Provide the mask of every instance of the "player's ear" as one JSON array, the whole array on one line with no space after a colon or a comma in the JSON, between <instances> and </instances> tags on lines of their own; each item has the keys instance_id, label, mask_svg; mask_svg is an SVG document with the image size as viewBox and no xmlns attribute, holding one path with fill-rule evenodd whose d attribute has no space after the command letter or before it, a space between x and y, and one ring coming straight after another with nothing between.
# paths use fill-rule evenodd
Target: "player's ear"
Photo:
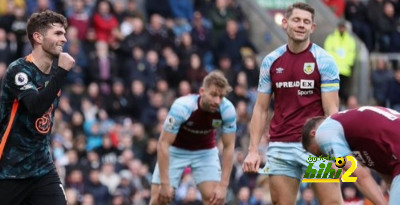
<instances>
[{"instance_id":1,"label":"player's ear","mask_svg":"<svg viewBox=\"0 0 400 205\"><path fill-rule=\"evenodd\" d=\"M287 24L288 20L285 16L283 19L282 17L282 26L285 30L287 28Z\"/></svg>"},{"instance_id":2,"label":"player's ear","mask_svg":"<svg viewBox=\"0 0 400 205\"><path fill-rule=\"evenodd\" d=\"M201 96L204 92L204 88L202 87L200 87L199 92L199 93Z\"/></svg>"},{"instance_id":3,"label":"player's ear","mask_svg":"<svg viewBox=\"0 0 400 205\"><path fill-rule=\"evenodd\" d=\"M316 27L316 23L314 22L313 21L311 29L311 33L313 33L315 31Z\"/></svg>"},{"instance_id":4,"label":"player's ear","mask_svg":"<svg viewBox=\"0 0 400 205\"><path fill-rule=\"evenodd\" d=\"M43 35L38 32L34 32L33 34L33 38L37 43L42 44L43 39Z\"/></svg>"},{"instance_id":5,"label":"player's ear","mask_svg":"<svg viewBox=\"0 0 400 205\"><path fill-rule=\"evenodd\" d=\"M315 138L316 131L314 128L312 131L311 129L310 136L311 138Z\"/></svg>"}]
</instances>

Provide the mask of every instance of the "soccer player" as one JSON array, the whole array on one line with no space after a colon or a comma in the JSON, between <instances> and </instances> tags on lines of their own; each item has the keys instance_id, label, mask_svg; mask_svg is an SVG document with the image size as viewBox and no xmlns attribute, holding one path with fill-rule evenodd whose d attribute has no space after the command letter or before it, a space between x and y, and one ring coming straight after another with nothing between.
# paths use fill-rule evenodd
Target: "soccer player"
<instances>
[{"instance_id":1,"label":"soccer player","mask_svg":"<svg viewBox=\"0 0 400 205\"><path fill-rule=\"evenodd\" d=\"M49 141L53 119L54 112L57 106L61 88L67 73L76 62L69 54L62 52L63 46L67 40L65 36L67 24L66 18L60 14L50 11L31 14L27 24L27 34L33 48L32 53L11 63L8 68L1 88L2 93L0 103L0 203L6 205L30 204L35 205L62 205L66 204L65 194L50 153ZM58 65L53 65L53 60L58 57Z\"/></svg>"},{"instance_id":2,"label":"soccer player","mask_svg":"<svg viewBox=\"0 0 400 205\"><path fill-rule=\"evenodd\" d=\"M258 150L259 142L265 131L271 99L274 95L274 114L269 127L269 146L266 154L267 160L265 167L260 172L270 175L269 183L271 191L271 197L274 204L295 204L300 182L308 165L306 161L309 155L303 148L301 144L301 129L307 119L314 116L329 115L338 112L339 99L338 95L339 85L339 73L333 58L328 55L325 50L310 41L310 36L316 28L314 20L314 9L305 3L295 3L287 8L285 16L282 21L282 25L288 35L288 42L267 55L263 60L260 70L260 74L257 99L253 112L250 125L250 141L248 153L243 164L243 171L248 172L257 172L260 165L260 158ZM313 187L320 204L342 204L342 199L339 184L329 183L314 183ZM319 164L315 163L317 170Z\"/></svg>"},{"instance_id":3,"label":"soccer player","mask_svg":"<svg viewBox=\"0 0 400 205\"><path fill-rule=\"evenodd\" d=\"M400 113L391 109L377 106L363 106L359 108L342 111L327 118L323 117L315 117L310 119L304 126L302 134L302 143L305 149L318 156L325 155L336 157L344 157L352 154L361 164L377 171L389 186L391 186L389 204L391 205L400 204ZM351 175L357 178L356 184L360 191L375 204L387 204L385 198L367 169L363 167L359 164ZM346 171L352 164L347 162L344 168Z\"/></svg>"},{"instance_id":4,"label":"soccer player","mask_svg":"<svg viewBox=\"0 0 400 205\"><path fill-rule=\"evenodd\" d=\"M165 121L161 135L158 144L158 161L153 176L151 191L151 205L160 204L167 204L172 201L174 193L174 188L177 189L183 171L186 167L190 166L192 170L194 179L201 193L204 204L219 205L224 203L227 192L231 170L232 170L236 128L236 114L234 106L229 100L224 97L231 89L226 78L219 72L214 71L208 74L204 79L199 94L183 96L175 100ZM222 160L222 173L216 143L216 128L221 128L222 133L221 137L223 145Z\"/></svg>"}]
</instances>

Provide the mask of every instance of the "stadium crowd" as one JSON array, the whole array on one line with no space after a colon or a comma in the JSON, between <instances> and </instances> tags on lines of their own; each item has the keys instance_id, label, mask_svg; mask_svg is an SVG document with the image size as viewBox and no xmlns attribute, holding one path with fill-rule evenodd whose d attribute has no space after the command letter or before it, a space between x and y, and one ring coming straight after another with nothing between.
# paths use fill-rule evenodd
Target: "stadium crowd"
<instances>
[{"instance_id":1,"label":"stadium crowd","mask_svg":"<svg viewBox=\"0 0 400 205\"><path fill-rule=\"evenodd\" d=\"M249 138L248 125L255 99L258 82L259 66L256 60L257 50L247 36L249 23L235 0L195 0L191 1L173 0L164 1L156 0L67 0L39 0L35 1L13 0L0 0L0 78L1 80L9 63L18 58L28 55L31 48L25 32L27 17L34 12L49 9L64 14L68 20L67 41L64 50L75 58L77 64L70 72L55 115L52 139L52 153L70 205L108 205L149 204L151 177L157 158L157 141L169 108L175 98L198 91L204 76L209 72L217 69L223 72L234 89L228 96L237 110L237 134L235 158L227 201L228 204L271 205L267 176L243 173L241 168ZM399 1L371 0L366 4L357 0L348 0L345 5L345 17L352 25L353 31L363 40L370 51L389 52L400 52L399 32L396 28L399 23L400 5ZM375 102L400 110L400 72L395 64L378 58L371 76ZM182 176L182 183L176 191L175 204L201 204L200 196L191 176L189 167ZM349 203L360 202L363 198L352 184L343 184L344 199ZM313 192L306 184L302 184L298 204L317 204ZM358 106L357 98L348 97L347 107ZM264 138L259 150L266 150L267 144ZM370 18L371 13L377 15ZM369 8L375 9L370 13Z\"/></svg>"}]
</instances>

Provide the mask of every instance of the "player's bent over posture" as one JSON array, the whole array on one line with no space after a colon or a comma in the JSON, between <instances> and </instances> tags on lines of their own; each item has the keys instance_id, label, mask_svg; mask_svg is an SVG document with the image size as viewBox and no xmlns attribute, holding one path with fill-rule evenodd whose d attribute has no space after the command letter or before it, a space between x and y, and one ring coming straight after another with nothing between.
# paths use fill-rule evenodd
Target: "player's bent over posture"
<instances>
[{"instance_id":1,"label":"player's bent over posture","mask_svg":"<svg viewBox=\"0 0 400 205\"><path fill-rule=\"evenodd\" d=\"M202 196L203 204L220 205L224 203L229 183L230 174L232 169L236 129L236 113L233 105L225 96L231 89L226 78L219 72L211 72L204 79L199 94L186 96L176 99L171 108L164 124L163 129L158 144L158 163L155 169L153 176L151 192L151 205L168 204L173 200L174 191L178 186L183 172L186 167L191 167L194 179ZM219 160L218 151L216 144L216 129L222 129L222 135L221 137L223 145L222 158L222 168Z\"/></svg>"},{"instance_id":2,"label":"player's bent over posture","mask_svg":"<svg viewBox=\"0 0 400 205\"><path fill-rule=\"evenodd\" d=\"M387 204L386 200L372 176L364 166L376 170L390 187L390 194L389 205L400 205L400 113L387 108L375 106L363 106L359 108L342 111L329 117L315 117L310 119L303 127L302 142L305 149L318 156L325 155L336 157L343 157L353 155L359 164L352 174L352 176L357 177L356 184L358 189L375 204ZM346 163L344 170L349 169L351 163Z\"/></svg>"}]
</instances>

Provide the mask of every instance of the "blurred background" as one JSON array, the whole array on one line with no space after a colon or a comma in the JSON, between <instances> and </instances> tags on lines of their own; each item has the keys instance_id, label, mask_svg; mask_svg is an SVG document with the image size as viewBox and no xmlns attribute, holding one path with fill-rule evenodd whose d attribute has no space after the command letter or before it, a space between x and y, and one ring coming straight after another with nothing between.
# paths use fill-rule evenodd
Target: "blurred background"
<instances>
[{"instance_id":1,"label":"blurred background","mask_svg":"<svg viewBox=\"0 0 400 205\"><path fill-rule=\"evenodd\" d=\"M271 204L267 176L242 173L241 166L247 150L249 138L248 126L256 96L260 61L265 55L286 42L286 34L280 26L286 7L296 1L292 0L0 0L0 82L9 63L30 53L31 48L25 32L27 19L33 12L49 9L63 14L68 18L67 42L64 49L76 59L76 65L69 73L55 118L54 128L51 141L52 153L70 205L134 205L149 204L151 177L156 161L157 141L170 105L177 97L197 92L205 75L212 70L221 70L226 76L234 89L228 96L237 109L237 132L235 160L226 204L261 205ZM341 109L352 108L367 104L387 106L400 111L400 1L394 0L297 0L311 4L316 10L317 31L312 35L312 41L324 48L335 58L340 69L341 85ZM194 183L189 167L182 176L182 183L176 191L175 204L201 204L200 195ZM372 204L362 196L352 183L345 183L342 187L345 204ZM298 195L298 205L318 204L308 184L302 183ZM387 188L383 181L375 177L385 196ZM260 146L260 151L264 152L268 146L264 138Z\"/></svg>"}]
</instances>

